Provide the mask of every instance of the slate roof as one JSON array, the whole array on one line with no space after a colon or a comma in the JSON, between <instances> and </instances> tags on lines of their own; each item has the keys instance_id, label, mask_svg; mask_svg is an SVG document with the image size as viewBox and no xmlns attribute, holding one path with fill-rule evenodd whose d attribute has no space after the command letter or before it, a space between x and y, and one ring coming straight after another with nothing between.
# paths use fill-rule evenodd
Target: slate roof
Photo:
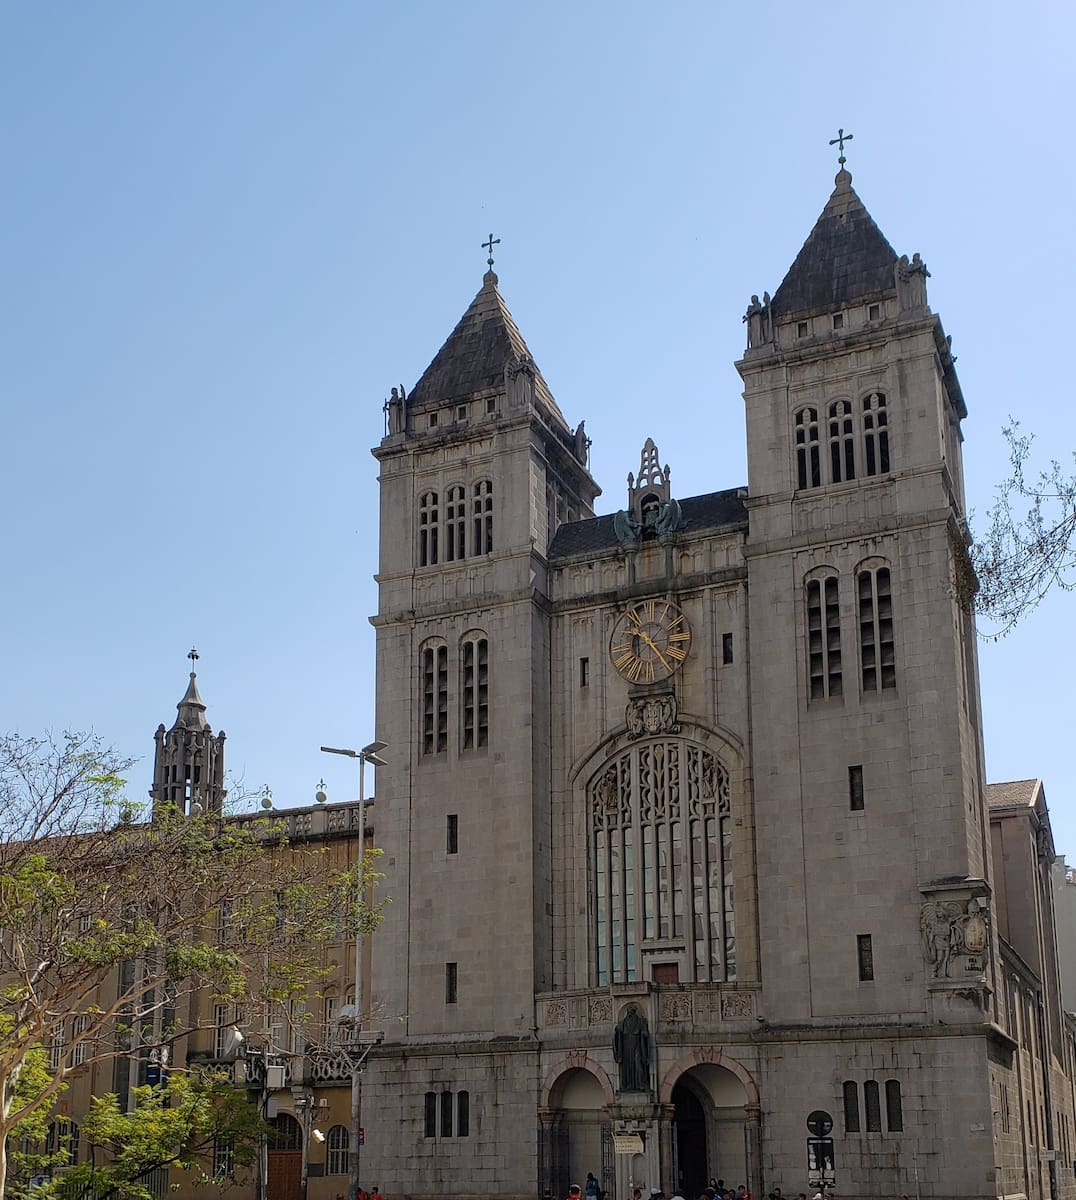
<instances>
[{"instance_id":1,"label":"slate roof","mask_svg":"<svg viewBox=\"0 0 1076 1200\"><path fill-rule=\"evenodd\" d=\"M1037 779L986 784L986 796L989 809L1020 807L1030 808L1036 804L1041 788L1041 781Z\"/></svg>"},{"instance_id":2,"label":"slate roof","mask_svg":"<svg viewBox=\"0 0 1076 1200\"><path fill-rule=\"evenodd\" d=\"M777 319L808 311L833 311L849 303L895 289L895 266L898 256L871 217L851 185L851 175L843 168L835 178L835 188L818 220L772 299L772 311Z\"/></svg>"},{"instance_id":3,"label":"slate roof","mask_svg":"<svg viewBox=\"0 0 1076 1200\"><path fill-rule=\"evenodd\" d=\"M746 489L736 488L680 500L681 511L685 524L684 533L690 533L723 528L747 527L747 513L744 501ZM613 525L615 515L611 514L561 525L554 537L547 556L550 561L583 554L594 555L603 551L616 548L619 544Z\"/></svg>"},{"instance_id":4,"label":"slate roof","mask_svg":"<svg viewBox=\"0 0 1076 1200\"><path fill-rule=\"evenodd\" d=\"M450 402L490 388L503 388L505 367L524 358L534 360L497 287L499 277L491 270L484 275L482 287L454 329L410 392L408 398L409 406ZM535 363L537 397L567 431L568 425Z\"/></svg>"}]
</instances>

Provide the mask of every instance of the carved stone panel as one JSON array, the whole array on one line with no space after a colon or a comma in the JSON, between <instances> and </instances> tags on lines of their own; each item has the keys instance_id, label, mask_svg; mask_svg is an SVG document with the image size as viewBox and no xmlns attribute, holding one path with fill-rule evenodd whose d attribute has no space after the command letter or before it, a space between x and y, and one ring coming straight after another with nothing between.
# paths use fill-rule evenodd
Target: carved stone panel
<instances>
[{"instance_id":1,"label":"carved stone panel","mask_svg":"<svg viewBox=\"0 0 1076 1200\"><path fill-rule=\"evenodd\" d=\"M755 1004L753 994L748 992L726 992L721 994L721 1017L725 1020L736 1020L751 1019L754 1015Z\"/></svg>"}]
</instances>

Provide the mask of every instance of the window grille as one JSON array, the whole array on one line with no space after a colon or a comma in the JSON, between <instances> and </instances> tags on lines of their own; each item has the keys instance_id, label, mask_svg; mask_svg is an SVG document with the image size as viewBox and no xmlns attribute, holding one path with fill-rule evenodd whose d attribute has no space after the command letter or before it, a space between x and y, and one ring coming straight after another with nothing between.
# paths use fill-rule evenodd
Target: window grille
<instances>
[{"instance_id":1,"label":"window grille","mask_svg":"<svg viewBox=\"0 0 1076 1200\"><path fill-rule=\"evenodd\" d=\"M818 408L808 407L799 410L795 415L795 436L798 488L803 489L821 486L820 446L818 416Z\"/></svg>"},{"instance_id":2,"label":"window grille","mask_svg":"<svg viewBox=\"0 0 1076 1200\"><path fill-rule=\"evenodd\" d=\"M837 576L829 576L823 579L809 580L807 586L807 617L809 692L811 700L841 696L843 690L841 656L840 621Z\"/></svg>"}]
</instances>

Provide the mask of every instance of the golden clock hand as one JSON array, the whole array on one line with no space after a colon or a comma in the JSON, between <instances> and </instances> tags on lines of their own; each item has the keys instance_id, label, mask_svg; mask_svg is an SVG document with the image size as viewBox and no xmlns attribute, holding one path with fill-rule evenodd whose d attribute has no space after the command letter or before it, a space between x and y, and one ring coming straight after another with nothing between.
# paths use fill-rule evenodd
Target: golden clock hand
<instances>
[{"instance_id":1,"label":"golden clock hand","mask_svg":"<svg viewBox=\"0 0 1076 1200\"><path fill-rule=\"evenodd\" d=\"M673 668L669 664L650 636L640 629L638 634L646 644L652 649L663 665L666 671L672 672Z\"/></svg>"}]
</instances>

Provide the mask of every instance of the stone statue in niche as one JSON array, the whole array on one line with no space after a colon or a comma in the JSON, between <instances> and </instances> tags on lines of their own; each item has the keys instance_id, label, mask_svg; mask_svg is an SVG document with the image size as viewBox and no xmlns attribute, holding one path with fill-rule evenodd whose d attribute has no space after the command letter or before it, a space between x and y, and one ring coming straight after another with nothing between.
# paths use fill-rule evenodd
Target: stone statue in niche
<instances>
[{"instance_id":1,"label":"stone statue in niche","mask_svg":"<svg viewBox=\"0 0 1076 1200\"><path fill-rule=\"evenodd\" d=\"M650 1066L652 1059L652 1041L647 1018L636 1004L630 1004L614 1030L613 1045L614 1059L618 1065L620 1090L631 1092L650 1092Z\"/></svg>"},{"instance_id":2,"label":"stone statue in niche","mask_svg":"<svg viewBox=\"0 0 1076 1200\"><path fill-rule=\"evenodd\" d=\"M614 530L619 542L623 544L673 533L685 526L680 504L671 496L669 468L661 466L657 448L652 439L648 438L642 450L638 479L630 471L628 477L628 507L614 515Z\"/></svg>"}]
</instances>

